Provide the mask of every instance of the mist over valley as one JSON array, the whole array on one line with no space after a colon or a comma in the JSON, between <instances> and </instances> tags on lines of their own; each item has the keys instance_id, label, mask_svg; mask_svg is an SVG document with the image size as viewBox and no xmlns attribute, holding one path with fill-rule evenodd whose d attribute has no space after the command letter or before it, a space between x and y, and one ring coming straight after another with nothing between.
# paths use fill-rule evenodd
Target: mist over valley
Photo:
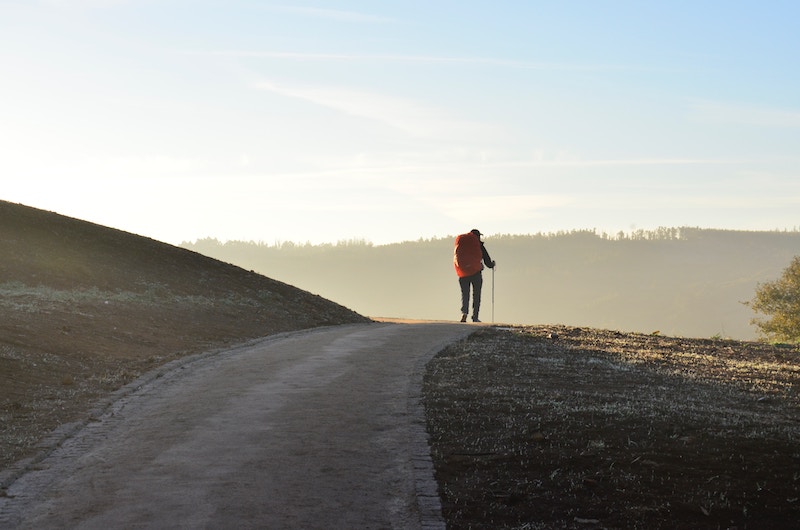
<instances>
[{"instance_id":1,"label":"mist over valley","mask_svg":"<svg viewBox=\"0 0 800 530\"><path fill-rule=\"evenodd\" d=\"M559 324L690 337L714 337L750 340L757 338L756 328L750 323L755 313L743 303L752 299L758 283L774 280L800 250L800 231L764 232L719 230L679 227L611 236L588 230L550 234L485 236L487 250L498 264L495 272L485 269L481 318L485 323L492 320L492 293L494 289L494 321L512 324ZM236 241L222 242L210 238L181 244L186 248L252 270L328 298L365 315L455 321L460 315L460 293L452 262L454 236L377 246L360 240L324 245L285 243L271 244Z\"/></svg>"}]
</instances>

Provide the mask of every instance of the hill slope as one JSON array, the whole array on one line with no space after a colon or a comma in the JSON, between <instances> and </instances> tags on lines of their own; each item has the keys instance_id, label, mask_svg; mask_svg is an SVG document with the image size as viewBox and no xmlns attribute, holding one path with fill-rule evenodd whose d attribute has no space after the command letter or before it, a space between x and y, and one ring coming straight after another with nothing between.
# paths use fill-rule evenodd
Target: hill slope
<instances>
[{"instance_id":1,"label":"hill slope","mask_svg":"<svg viewBox=\"0 0 800 530\"><path fill-rule=\"evenodd\" d=\"M132 234L16 204L0 201L0 400L0 469L32 450L41 437L64 421L74 419L100 396L127 383L145 371L180 356L283 331L369 320L342 306L289 285L192 252Z\"/></svg>"}]
</instances>

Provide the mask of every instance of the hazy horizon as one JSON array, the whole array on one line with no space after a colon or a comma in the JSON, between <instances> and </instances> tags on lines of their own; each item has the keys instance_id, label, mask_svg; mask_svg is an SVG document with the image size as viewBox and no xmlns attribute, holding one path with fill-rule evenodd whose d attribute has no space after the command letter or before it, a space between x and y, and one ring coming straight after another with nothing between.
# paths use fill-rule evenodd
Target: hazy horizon
<instances>
[{"instance_id":1,"label":"hazy horizon","mask_svg":"<svg viewBox=\"0 0 800 530\"><path fill-rule=\"evenodd\" d=\"M755 339L757 330L749 322L756 314L741 302L752 300L758 283L775 280L800 250L800 232L744 232L682 228L639 233L627 239L609 239L588 231L533 236L509 235L487 238L486 247L498 264L497 271L484 271L484 301L481 315L484 322L492 321L492 292L496 291L496 322L508 324L560 324L682 336ZM381 246L355 241L334 245L272 245L252 242L221 242L210 238L181 246L291 284L335 301L367 316L456 321L460 316L460 291L452 263L453 241L449 237Z\"/></svg>"},{"instance_id":2,"label":"hazy horizon","mask_svg":"<svg viewBox=\"0 0 800 530\"><path fill-rule=\"evenodd\" d=\"M650 229L640 229L622 230L612 233L589 227L543 232L481 234L481 241L506 238L549 238L567 236L575 234L590 234L609 241L658 239L661 232L673 232L677 234L676 239L681 239L680 232L694 231L723 232L749 234L789 234L800 233L800 225L792 227L779 229L761 230L731 229L699 226L661 226ZM411 243L423 243L439 241L454 241L456 236L470 230L463 230L460 232L426 237L420 236L414 239L377 243L365 238L343 238L331 241L313 242L309 241L277 240L272 241L236 239L222 239L211 236L201 237L182 241L176 246L200 244L204 242L214 242L222 245L251 244L276 249L284 248L323 247L340 247L356 246L381 247Z\"/></svg>"}]
</instances>

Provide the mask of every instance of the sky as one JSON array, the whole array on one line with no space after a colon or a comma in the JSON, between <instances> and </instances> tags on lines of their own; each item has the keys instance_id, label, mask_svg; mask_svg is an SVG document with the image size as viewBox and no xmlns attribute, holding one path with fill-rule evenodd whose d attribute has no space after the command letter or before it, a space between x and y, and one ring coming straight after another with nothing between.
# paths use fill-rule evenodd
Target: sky
<instances>
[{"instance_id":1,"label":"sky","mask_svg":"<svg viewBox=\"0 0 800 530\"><path fill-rule=\"evenodd\" d=\"M453 235L478 227L485 234L530 234L585 229L610 233L683 226L745 230L791 230L800 227L800 9L799 1L676 0L494 1L445 0L361 1L349 0L0 0L0 198L129 231L173 244L201 239L312 243L364 240L377 244Z\"/></svg>"}]
</instances>

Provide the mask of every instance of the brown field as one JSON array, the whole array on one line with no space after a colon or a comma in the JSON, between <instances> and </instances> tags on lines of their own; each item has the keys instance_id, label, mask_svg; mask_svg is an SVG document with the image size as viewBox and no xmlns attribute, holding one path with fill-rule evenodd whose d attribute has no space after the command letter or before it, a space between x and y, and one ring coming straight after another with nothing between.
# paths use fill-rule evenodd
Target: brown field
<instances>
[{"instance_id":1,"label":"brown field","mask_svg":"<svg viewBox=\"0 0 800 530\"><path fill-rule=\"evenodd\" d=\"M498 329L486 328L437 355L428 366L424 387L429 432L445 515L450 529L545 528L739 528L797 528L800 520L800 356L799 348L720 340L684 339L565 327L526 327Z\"/></svg>"}]
</instances>

